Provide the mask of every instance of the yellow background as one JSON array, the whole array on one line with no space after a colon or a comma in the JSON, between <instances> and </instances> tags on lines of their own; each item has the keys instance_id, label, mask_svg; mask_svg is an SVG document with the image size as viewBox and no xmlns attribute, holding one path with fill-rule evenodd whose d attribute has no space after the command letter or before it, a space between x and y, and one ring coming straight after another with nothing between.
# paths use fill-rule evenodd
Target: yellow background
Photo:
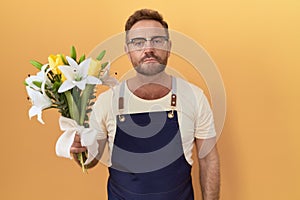
<instances>
[{"instance_id":1,"label":"yellow background","mask_svg":"<svg viewBox=\"0 0 300 200\"><path fill-rule=\"evenodd\" d=\"M83 174L73 161L57 157L54 150L55 142L61 133L57 121L58 114L55 110L43 112L46 125L39 124L36 119L29 121L27 112L30 107L23 82L27 75L36 73L35 69L28 63L31 58L47 63L47 55L54 53L69 53L70 45L75 45L80 54L89 52L102 41L115 34L122 32L127 17L137 9L146 7L156 9L162 13L172 29L183 33L191 37L206 49L218 66L226 88L227 96L227 115L224 129L218 143L221 160L221 200L300 200L300 132L299 123L300 103L299 80L300 68L299 62L300 44L300 0L251 0L205 1L201 0L171 1L152 0L104 1L96 0L74 1L48 0L44 1L32 0L23 1L9 0L1 3L0 13L1 31L1 79L1 139L0 168L1 178L0 193L1 199L44 199L70 199L74 200L91 199L106 199L106 187L107 171L105 166L100 165L89 171L88 175ZM196 180L197 166L193 171L195 184L198 184ZM119 73L123 70L115 66L112 70ZM192 82L198 82L197 78L190 77ZM196 197L200 199L200 192L196 191ZM172 66L177 64L173 61Z\"/></svg>"}]
</instances>

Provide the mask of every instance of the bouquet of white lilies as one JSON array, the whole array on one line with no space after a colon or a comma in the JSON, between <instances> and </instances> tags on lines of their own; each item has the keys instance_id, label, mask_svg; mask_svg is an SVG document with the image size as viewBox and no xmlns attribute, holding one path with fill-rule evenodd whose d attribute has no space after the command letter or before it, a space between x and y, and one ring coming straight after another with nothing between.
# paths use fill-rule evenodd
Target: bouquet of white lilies
<instances>
[{"instance_id":1,"label":"bouquet of white lilies","mask_svg":"<svg viewBox=\"0 0 300 200\"><path fill-rule=\"evenodd\" d=\"M102 51L95 60L91 58L86 59L84 54L77 61L76 50L72 45L70 57L61 54L49 56L47 65L33 60L30 63L40 71L35 75L29 75L25 80L26 89L32 105L29 111L29 117L37 116L38 121L43 124L42 115L43 110L51 108L56 108L61 114L59 121L61 130L65 131L60 137L56 144L56 154L63 157L72 158L69 151L74 140L75 134L80 134L82 146L87 147L87 152L76 155L81 164L83 171L86 172L86 165L94 159L97 154L98 148L98 144L96 140L96 131L89 127L89 114L96 98L95 93L95 85L102 84L112 86L117 83L117 80L109 76L110 63L106 62L102 63L101 61L105 54L105 51Z\"/></svg>"}]
</instances>

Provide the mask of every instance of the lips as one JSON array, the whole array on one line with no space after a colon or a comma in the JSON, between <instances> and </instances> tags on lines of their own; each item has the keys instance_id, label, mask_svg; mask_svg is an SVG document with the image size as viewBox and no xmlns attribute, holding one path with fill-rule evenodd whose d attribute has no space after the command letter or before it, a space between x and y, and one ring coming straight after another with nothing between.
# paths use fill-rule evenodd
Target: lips
<instances>
[{"instance_id":1,"label":"lips","mask_svg":"<svg viewBox=\"0 0 300 200\"><path fill-rule=\"evenodd\" d=\"M154 58L147 58L143 60L144 64L146 62L156 62L158 61Z\"/></svg>"}]
</instances>

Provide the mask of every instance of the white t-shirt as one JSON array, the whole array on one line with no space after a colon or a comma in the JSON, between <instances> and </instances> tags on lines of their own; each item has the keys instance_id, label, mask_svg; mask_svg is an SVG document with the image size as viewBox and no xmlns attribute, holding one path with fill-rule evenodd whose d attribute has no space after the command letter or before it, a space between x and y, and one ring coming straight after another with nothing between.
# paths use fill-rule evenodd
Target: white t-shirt
<instances>
[{"instance_id":1,"label":"white t-shirt","mask_svg":"<svg viewBox=\"0 0 300 200\"><path fill-rule=\"evenodd\" d=\"M178 115L178 120L184 154L187 161L191 166L193 162L192 157L192 151L194 142L194 138L203 139L211 138L216 136L213 115L209 103L202 90L198 87L180 78L176 78L177 92L176 90L177 101L176 108ZM167 111L171 110L171 98L172 90L165 96L159 99L151 100L145 100L136 96L128 89L127 84L125 84L124 93L124 108L121 114L118 108L118 105L121 83L113 88L99 95L99 96L94 106L90 119L90 126L98 131L97 139L100 140L108 137L108 148L110 156L111 157L116 129L117 120L116 119L117 115L160 111Z\"/></svg>"}]
</instances>

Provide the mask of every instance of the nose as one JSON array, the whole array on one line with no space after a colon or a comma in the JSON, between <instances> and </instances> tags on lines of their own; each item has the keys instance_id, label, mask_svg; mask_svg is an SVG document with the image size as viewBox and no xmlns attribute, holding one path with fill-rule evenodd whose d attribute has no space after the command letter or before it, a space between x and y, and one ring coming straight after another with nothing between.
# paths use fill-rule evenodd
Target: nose
<instances>
[{"instance_id":1,"label":"nose","mask_svg":"<svg viewBox=\"0 0 300 200\"><path fill-rule=\"evenodd\" d=\"M147 40L144 45L144 49L147 50L153 50L154 49L153 46L152 42L148 40Z\"/></svg>"}]
</instances>

